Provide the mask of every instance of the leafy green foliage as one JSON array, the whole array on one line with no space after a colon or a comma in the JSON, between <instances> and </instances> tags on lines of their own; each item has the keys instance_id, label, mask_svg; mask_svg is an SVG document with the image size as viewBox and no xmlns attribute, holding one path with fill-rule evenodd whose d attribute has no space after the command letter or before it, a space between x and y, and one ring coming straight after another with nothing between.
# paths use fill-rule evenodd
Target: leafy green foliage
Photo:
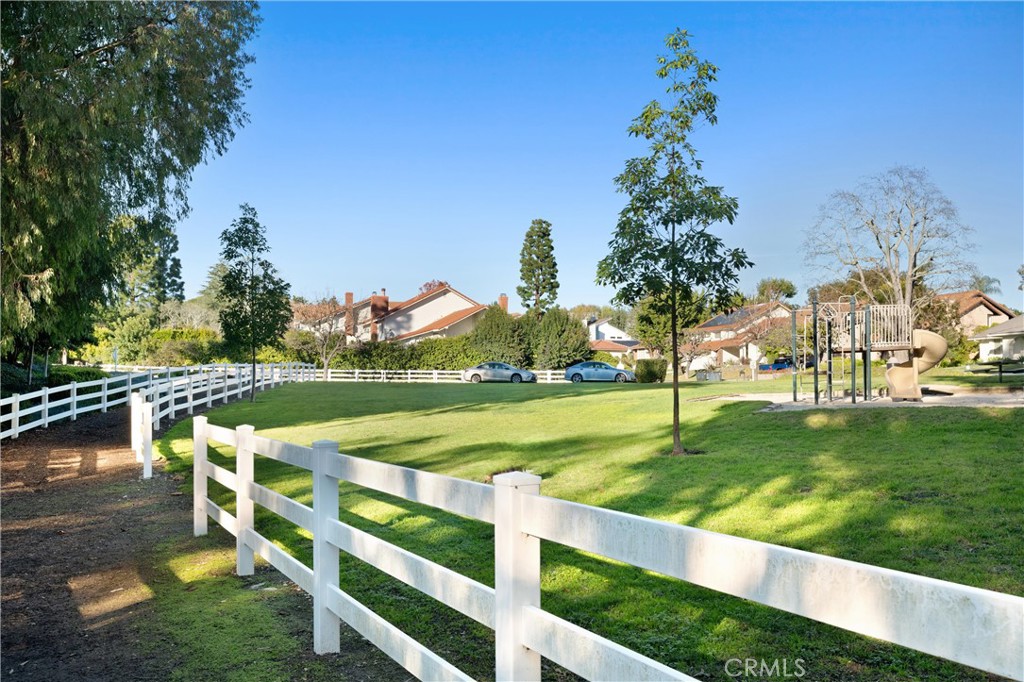
<instances>
[{"instance_id":1,"label":"leafy green foliage","mask_svg":"<svg viewBox=\"0 0 1024 682\"><path fill-rule=\"evenodd\" d=\"M75 382L79 383L103 379L110 376L107 372L95 367L90 367L67 365L51 365L49 368L46 383L47 386L53 387L66 385Z\"/></svg>"},{"instance_id":2,"label":"leafy green foliage","mask_svg":"<svg viewBox=\"0 0 1024 682\"><path fill-rule=\"evenodd\" d=\"M521 252L520 278L523 284L517 287L517 293L521 297L523 306L536 315L541 315L555 303L559 286L557 278L558 273L551 233L551 223L542 219L534 219L526 234Z\"/></svg>"},{"instance_id":3,"label":"leafy green foliage","mask_svg":"<svg viewBox=\"0 0 1024 682\"><path fill-rule=\"evenodd\" d=\"M459 337L427 339L418 343L414 347L419 356L418 363L418 369L461 370L488 360L485 356L473 346L468 336L457 336Z\"/></svg>"},{"instance_id":4,"label":"leafy green foliage","mask_svg":"<svg viewBox=\"0 0 1024 682\"><path fill-rule=\"evenodd\" d=\"M618 365L619 361L614 355L605 351L597 351L592 354L589 360L599 362L604 362L614 367Z\"/></svg>"},{"instance_id":5,"label":"leafy green foliage","mask_svg":"<svg viewBox=\"0 0 1024 682\"><path fill-rule=\"evenodd\" d=\"M683 454L679 431L678 371L678 302L692 297L699 291L713 300L721 300L735 291L739 270L752 265L743 250L727 248L722 239L709 230L715 223L734 221L739 203L699 175L702 165L689 138L696 125L715 125L717 98L708 88L716 80L717 66L699 59L690 45L688 32L677 29L664 41L672 54L658 58L657 77L668 81L669 109L656 100L649 103L628 129L631 136L642 138L649 144L649 156L628 159L625 170L615 180L618 190L630 198L620 214L608 255L598 263L597 283L617 287L616 301L629 306L649 296L668 302L673 374L673 453Z\"/></svg>"},{"instance_id":6,"label":"leafy green foliage","mask_svg":"<svg viewBox=\"0 0 1024 682\"><path fill-rule=\"evenodd\" d=\"M286 330L292 315L289 297L290 286L277 276L277 270L264 256L269 250L264 227L259 223L256 211L248 203L240 206L242 213L221 236L221 258L228 267L223 279L222 295L224 306L220 313L220 320L226 342L231 346L248 349L255 368L257 350L264 345L277 343Z\"/></svg>"},{"instance_id":7,"label":"leafy green foliage","mask_svg":"<svg viewBox=\"0 0 1024 682\"><path fill-rule=\"evenodd\" d=\"M210 363L224 354L223 343L218 333L211 329L172 328L154 330L145 341L143 345L145 364L172 366L183 366Z\"/></svg>"},{"instance_id":8,"label":"leafy green foliage","mask_svg":"<svg viewBox=\"0 0 1024 682\"><path fill-rule=\"evenodd\" d=\"M638 383L660 383L664 382L668 367L668 361L664 358L655 358L653 359L642 359L637 361L635 371Z\"/></svg>"},{"instance_id":9,"label":"leafy green foliage","mask_svg":"<svg viewBox=\"0 0 1024 682\"><path fill-rule=\"evenodd\" d=\"M583 325L562 308L554 308L545 313L537 329L538 336L535 342L531 344L536 350L533 366L540 369L562 369L576 362L588 359L591 354L588 337Z\"/></svg>"},{"instance_id":10,"label":"leafy green foliage","mask_svg":"<svg viewBox=\"0 0 1024 682\"><path fill-rule=\"evenodd\" d=\"M488 360L505 362L518 367L524 366L528 359L527 342L517 321L498 305L492 305L485 312L469 337L471 345Z\"/></svg>"},{"instance_id":11,"label":"leafy green foliage","mask_svg":"<svg viewBox=\"0 0 1024 682\"><path fill-rule=\"evenodd\" d=\"M193 168L212 153L222 154L245 117L241 102L248 82L243 70L252 59L243 49L257 28L256 3L185 3L127 2L67 3L7 2L0 5L0 41L2 45L2 190L0 200L4 237L0 255L3 349L41 339L58 346L87 334L97 307L119 285L133 241L134 216L180 216L187 211L186 193Z\"/></svg>"},{"instance_id":12,"label":"leafy green foliage","mask_svg":"<svg viewBox=\"0 0 1024 682\"><path fill-rule=\"evenodd\" d=\"M794 283L788 279L780 278L763 278L756 284L756 293L754 297L754 302L762 303L773 302L792 299L797 295L797 289Z\"/></svg>"}]
</instances>

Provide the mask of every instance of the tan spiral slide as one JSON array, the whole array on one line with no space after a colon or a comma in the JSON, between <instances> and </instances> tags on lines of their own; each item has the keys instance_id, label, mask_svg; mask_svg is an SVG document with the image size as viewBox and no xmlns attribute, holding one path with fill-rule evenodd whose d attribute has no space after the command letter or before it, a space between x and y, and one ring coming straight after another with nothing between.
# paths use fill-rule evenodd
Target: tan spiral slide
<instances>
[{"instance_id":1,"label":"tan spiral slide","mask_svg":"<svg viewBox=\"0 0 1024 682\"><path fill-rule=\"evenodd\" d=\"M918 379L919 374L926 372L945 357L948 347L946 340L940 334L916 328L912 333L912 352L910 361L891 366L886 372L886 379L889 390L889 397L895 400L921 400L922 395Z\"/></svg>"}]
</instances>

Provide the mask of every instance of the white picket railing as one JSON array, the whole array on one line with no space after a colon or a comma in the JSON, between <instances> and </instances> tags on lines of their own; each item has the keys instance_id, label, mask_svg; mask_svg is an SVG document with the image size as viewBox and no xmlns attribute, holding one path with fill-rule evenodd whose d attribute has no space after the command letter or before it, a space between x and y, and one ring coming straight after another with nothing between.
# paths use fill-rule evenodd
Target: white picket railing
<instances>
[{"instance_id":1,"label":"white picket railing","mask_svg":"<svg viewBox=\"0 0 1024 682\"><path fill-rule=\"evenodd\" d=\"M251 366L236 364L213 364L182 367L123 365L117 367L118 374L102 379L84 382L73 382L59 387L45 387L33 392L13 395L0 399L0 439L9 438L16 439L21 433L67 419L74 421L81 415L96 411L106 412L111 408L130 403L131 392L150 389L154 386L176 381L183 386L183 379L197 375L233 375L251 371ZM313 365L299 363L279 363L272 365L257 365L258 372L273 373L278 383L284 381L313 380ZM114 365L102 365L101 370L114 371ZM159 421L161 414L159 410L155 417ZM269 375L260 385L270 381Z\"/></svg>"},{"instance_id":2,"label":"white picket railing","mask_svg":"<svg viewBox=\"0 0 1024 682\"><path fill-rule=\"evenodd\" d=\"M462 383L462 370L379 370L357 369L328 369L325 374L324 369L316 369L316 380L320 381L343 382L386 382L409 383ZM564 370L531 370L537 377L537 383L564 383Z\"/></svg>"},{"instance_id":3,"label":"white picket railing","mask_svg":"<svg viewBox=\"0 0 1024 682\"><path fill-rule=\"evenodd\" d=\"M492 486L340 454L336 441L316 441L311 448L256 436L251 425L232 430L210 424L205 417L194 417L194 534L205 535L210 517L236 537L238 575L252 575L256 553L313 596L315 652L339 652L339 622L343 620L420 679L470 679L467 675L339 589L339 551L345 551L496 631L496 680L539 680L542 656L588 679L687 680L695 679L542 610L540 600L540 539L552 541L1017 680L1024 680L1024 598L542 496L539 476L520 472L496 475ZM495 587L489 587L339 521L339 484L341 480L495 525ZM313 507L307 507L254 481L255 453L313 472ZM313 534L313 570L278 548L252 527L256 503ZM207 445L210 440L236 447L235 473L208 461ZM208 498L208 477L236 493L235 517Z\"/></svg>"},{"instance_id":4,"label":"white picket railing","mask_svg":"<svg viewBox=\"0 0 1024 682\"><path fill-rule=\"evenodd\" d=\"M252 365L231 364L204 366L195 373L183 372L178 376L171 369L189 370L194 368L169 368L162 376L170 378L154 381L132 394L130 420L131 446L137 461L143 463L143 478L152 478L152 447L154 431L160 429L164 418L172 419L182 412L192 416L195 407L211 407L217 400L223 404L246 396L251 389L263 390L287 383L313 380L313 365L300 363L273 363L256 365L254 375Z\"/></svg>"}]
</instances>

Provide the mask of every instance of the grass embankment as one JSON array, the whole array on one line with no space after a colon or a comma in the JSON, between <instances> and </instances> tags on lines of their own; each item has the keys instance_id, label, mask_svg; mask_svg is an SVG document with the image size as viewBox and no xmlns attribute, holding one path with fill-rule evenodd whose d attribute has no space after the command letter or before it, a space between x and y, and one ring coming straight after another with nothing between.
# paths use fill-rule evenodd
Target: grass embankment
<instances>
[{"instance_id":1,"label":"grass embankment","mask_svg":"<svg viewBox=\"0 0 1024 682\"><path fill-rule=\"evenodd\" d=\"M230 427L249 422L264 436L304 444L320 439L338 440L344 453L479 481L508 469L526 469L543 476L543 494L1009 593L1024 594L1023 541L1019 532L1023 511L1020 414L1007 410L952 408L758 413L759 403L684 402L683 444L706 454L682 458L669 457L671 394L668 386L608 386L303 384L286 386L260 396L255 404L241 402L210 412L211 422ZM729 658L801 659L809 680L990 679L975 671L620 564L543 543L542 601L548 610L701 679L730 679L723 666ZM493 534L491 526L342 484L341 519L482 582L493 585ZM493 637L490 631L358 561L343 558L341 587L473 676L493 676ZM257 457L257 481L310 505L310 477L303 472ZM257 517L258 530L311 564L309 535L266 512ZM171 469L187 471L191 464L191 421L175 426L158 444ZM740 392L733 385L687 385L683 400L722 391ZM211 447L211 460L232 469L231 450ZM211 497L230 510L232 496L211 481ZM207 636L230 639L230 634L212 630Z\"/></svg>"}]
</instances>

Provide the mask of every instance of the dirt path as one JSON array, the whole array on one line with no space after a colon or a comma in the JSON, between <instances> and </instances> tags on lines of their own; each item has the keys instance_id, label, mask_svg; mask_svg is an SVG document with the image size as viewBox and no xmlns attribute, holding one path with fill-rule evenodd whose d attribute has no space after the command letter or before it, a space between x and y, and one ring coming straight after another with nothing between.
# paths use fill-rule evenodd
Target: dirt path
<instances>
[{"instance_id":1,"label":"dirt path","mask_svg":"<svg viewBox=\"0 0 1024 682\"><path fill-rule=\"evenodd\" d=\"M162 474L149 481L139 480L141 470L128 446L127 415L123 409L23 434L18 440L3 442L0 462L2 594L2 673L4 679L49 679L110 680L134 670L134 679L165 679L170 671L160 660L140 655L134 624L148 615L139 568L156 538L189 531L189 516L172 480Z\"/></svg>"},{"instance_id":2,"label":"dirt path","mask_svg":"<svg viewBox=\"0 0 1024 682\"><path fill-rule=\"evenodd\" d=\"M191 499L177 490L183 479L166 476L157 465L152 480L141 481L141 468L129 448L128 417L123 409L37 430L0 444L0 570L3 574L0 589L0 679L50 681L163 680L170 677L181 654L166 647L156 653L141 641L140 626L153 615L150 597L158 586L146 584L156 567L151 565L154 548L172 538L192 536ZM408 679L408 674L350 630L343 635L343 655L327 657L335 679ZM294 593L288 606L288 619L300 639L307 639L312 624L308 600ZM303 659L312 655L310 641L302 641Z\"/></svg>"}]
</instances>

